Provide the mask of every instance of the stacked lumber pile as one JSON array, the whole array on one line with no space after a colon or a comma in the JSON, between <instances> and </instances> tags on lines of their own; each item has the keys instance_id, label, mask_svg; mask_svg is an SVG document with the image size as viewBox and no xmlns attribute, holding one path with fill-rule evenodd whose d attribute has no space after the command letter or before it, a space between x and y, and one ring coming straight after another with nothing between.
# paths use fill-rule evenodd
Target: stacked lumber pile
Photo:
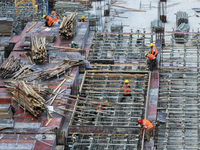
<instances>
[{"instance_id":1,"label":"stacked lumber pile","mask_svg":"<svg viewBox=\"0 0 200 150\"><path fill-rule=\"evenodd\" d=\"M11 36L12 32L12 28L13 20L12 18L2 17L0 19L0 35L3 36L1 35L6 36Z\"/></svg>"},{"instance_id":2,"label":"stacked lumber pile","mask_svg":"<svg viewBox=\"0 0 200 150\"><path fill-rule=\"evenodd\" d=\"M76 14L76 10L75 12L70 15L71 16L66 17L64 16L60 26L59 29L59 34L60 36L64 36L64 37L68 38L72 37L75 33L77 25Z\"/></svg>"},{"instance_id":3,"label":"stacked lumber pile","mask_svg":"<svg viewBox=\"0 0 200 150\"><path fill-rule=\"evenodd\" d=\"M0 104L0 119L11 119L12 115L11 105L9 104Z\"/></svg>"},{"instance_id":4,"label":"stacked lumber pile","mask_svg":"<svg viewBox=\"0 0 200 150\"><path fill-rule=\"evenodd\" d=\"M7 90L11 92L13 96L12 99L14 100L21 105L21 107L28 111L35 117L36 117L41 113L45 111L46 111L45 103L46 103L44 99L37 93L35 92L31 86L27 84L23 81L9 80L11 81L5 81L7 89Z\"/></svg>"},{"instance_id":5,"label":"stacked lumber pile","mask_svg":"<svg viewBox=\"0 0 200 150\"><path fill-rule=\"evenodd\" d=\"M32 36L31 39L31 47L32 53L31 51L32 59L35 63L43 63L47 61L47 56L46 41L46 37L42 37Z\"/></svg>"},{"instance_id":6,"label":"stacked lumber pile","mask_svg":"<svg viewBox=\"0 0 200 150\"><path fill-rule=\"evenodd\" d=\"M58 76L65 74L66 70L72 67L73 66L83 64L81 63L83 62L79 63L75 61L67 61L63 60L65 61L59 64L53 68L49 69L46 70L41 72L38 77L41 79L49 79L53 77Z\"/></svg>"},{"instance_id":7,"label":"stacked lumber pile","mask_svg":"<svg viewBox=\"0 0 200 150\"><path fill-rule=\"evenodd\" d=\"M9 57L0 67L0 76L3 78L9 78L13 76L13 73L20 69L21 65L20 67L20 59L17 58L13 56L11 57Z\"/></svg>"},{"instance_id":8,"label":"stacked lumber pile","mask_svg":"<svg viewBox=\"0 0 200 150\"><path fill-rule=\"evenodd\" d=\"M33 89L33 90L41 96L44 97L49 97L53 91L53 89L52 88L45 85L36 84L28 83L26 84L30 85Z\"/></svg>"}]
</instances>

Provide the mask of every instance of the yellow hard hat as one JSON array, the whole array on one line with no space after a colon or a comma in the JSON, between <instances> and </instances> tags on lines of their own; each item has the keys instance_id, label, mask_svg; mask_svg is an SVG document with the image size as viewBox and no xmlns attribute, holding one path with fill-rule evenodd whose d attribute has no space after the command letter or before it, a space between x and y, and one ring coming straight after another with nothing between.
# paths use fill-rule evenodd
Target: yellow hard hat
<instances>
[{"instance_id":1,"label":"yellow hard hat","mask_svg":"<svg viewBox=\"0 0 200 150\"><path fill-rule=\"evenodd\" d=\"M150 47L154 46L153 45L153 43L150 43Z\"/></svg>"},{"instance_id":2,"label":"yellow hard hat","mask_svg":"<svg viewBox=\"0 0 200 150\"><path fill-rule=\"evenodd\" d=\"M86 17L82 16L81 19L84 19Z\"/></svg>"},{"instance_id":3,"label":"yellow hard hat","mask_svg":"<svg viewBox=\"0 0 200 150\"><path fill-rule=\"evenodd\" d=\"M145 53L145 57L147 57L148 53Z\"/></svg>"},{"instance_id":4,"label":"yellow hard hat","mask_svg":"<svg viewBox=\"0 0 200 150\"><path fill-rule=\"evenodd\" d=\"M43 15L43 18L47 17L45 16L47 15Z\"/></svg>"},{"instance_id":5,"label":"yellow hard hat","mask_svg":"<svg viewBox=\"0 0 200 150\"><path fill-rule=\"evenodd\" d=\"M129 83L129 80L125 80L125 83Z\"/></svg>"}]
</instances>

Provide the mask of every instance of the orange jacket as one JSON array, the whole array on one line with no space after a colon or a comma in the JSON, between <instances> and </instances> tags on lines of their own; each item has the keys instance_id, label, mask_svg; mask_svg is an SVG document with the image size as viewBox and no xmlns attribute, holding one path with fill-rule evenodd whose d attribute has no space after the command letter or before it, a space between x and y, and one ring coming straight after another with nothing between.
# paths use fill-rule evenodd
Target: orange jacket
<instances>
[{"instance_id":1,"label":"orange jacket","mask_svg":"<svg viewBox=\"0 0 200 150\"><path fill-rule=\"evenodd\" d=\"M147 57L152 61L155 57L153 54L148 54Z\"/></svg>"},{"instance_id":2,"label":"orange jacket","mask_svg":"<svg viewBox=\"0 0 200 150\"><path fill-rule=\"evenodd\" d=\"M80 22L85 22L85 19L80 19Z\"/></svg>"},{"instance_id":3,"label":"orange jacket","mask_svg":"<svg viewBox=\"0 0 200 150\"><path fill-rule=\"evenodd\" d=\"M96 110L99 110L99 105L100 107L99 103L96 108ZM101 106L101 110L104 110L104 108L105 107Z\"/></svg>"},{"instance_id":4,"label":"orange jacket","mask_svg":"<svg viewBox=\"0 0 200 150\"><path fill-rule=\"evenodd\" d=\"M152 48L152 53L155 57L158 53L157 48L154 46Z\"/></svg>"},{"instance_id":5,"label":"orange jacket","mask_svg":"<svg viewBox=\"0 0 200 150\"><path fill-rule=\"evenodd\" d=\"M142 120L142 125L147 127L146 130L148 130L152 128L153 126L153 125L149 120L145 119Z\"/></svg>"},{"instance_id":6,"label":"orange jacket","mask_svg":"<svg viewBox=\"0 0 200 150\"><path fill-rule=\"evenodd\" d=\"M45 16L47 17L45 18L48 26L51 27L53 23L53 19L49 16Z\"/></svg>"},{"instance_id":7,"label":"orange jacket","mask_svg":"<svg viewBox=\"0 0 200 150\"><path fill-rule=\"evenodd\" d=\"M123 88L124 86L124 92L125 96L126 94L130 94L131 90L130 92L130 85L128 84L124 84Z\"/></svg>"}]
</instances>

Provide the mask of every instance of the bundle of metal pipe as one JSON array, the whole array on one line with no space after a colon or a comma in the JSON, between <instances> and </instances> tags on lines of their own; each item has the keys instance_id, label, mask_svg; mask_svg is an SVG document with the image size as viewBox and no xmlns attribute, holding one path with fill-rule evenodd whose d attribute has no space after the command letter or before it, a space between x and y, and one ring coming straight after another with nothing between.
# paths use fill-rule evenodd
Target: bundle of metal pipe
<instances>
[{"instance_id":1,"label":"bundle of metal pipe","mask_svg":"<svg viewBox=\"0 0 200 150\"><path fill-rule=\"evenodd\" d=\"M56 12L56 13L61 14L63 14L65 12L74 12L75 10L80 11L84 11L85 9L85 7L79 3L71 2L57 1L55 4L54 8Z\"/></svg>"}]
</instances>

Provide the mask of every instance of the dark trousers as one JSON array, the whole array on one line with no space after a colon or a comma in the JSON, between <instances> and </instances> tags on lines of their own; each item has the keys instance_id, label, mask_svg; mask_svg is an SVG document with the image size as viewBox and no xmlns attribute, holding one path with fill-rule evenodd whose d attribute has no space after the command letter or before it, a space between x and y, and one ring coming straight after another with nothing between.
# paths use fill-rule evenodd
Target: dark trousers
<instances>
[{"instance_id":1,"label":"dark trousers","mask_svg":"<svg viewBox=\"0 0 200 150\"><path fill-rule=\"evenodd\" d=\"M153 129L153 126L152 128L146 131L146 137L148 143L150 140Z\"/></svg>"},{"instance_id":2,"label":"dark trousers","mask_svg":"<svg viewBox=\"0 0 200 150\"><path fill-rule=\"evenodd\" d=\"M45 25L45 26L50 27L47 22L46 20ZM51 27L53 24L52 22L52 24Z\"/></svg>"}]
</instances>

